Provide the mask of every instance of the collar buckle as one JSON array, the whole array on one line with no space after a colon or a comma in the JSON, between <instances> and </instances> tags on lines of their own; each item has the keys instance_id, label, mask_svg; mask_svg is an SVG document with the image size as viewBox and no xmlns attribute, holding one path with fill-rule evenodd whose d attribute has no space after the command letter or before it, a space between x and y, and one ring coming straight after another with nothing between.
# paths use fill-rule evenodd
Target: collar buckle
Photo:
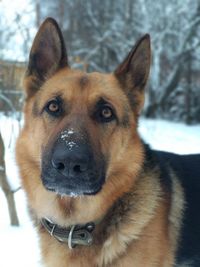
<instances>
[{"instance_id":1,"label":"collar buckle","mask_svg":"<svg viewBox=\"0 0 200 267\"><path fill-rule=\"evenodd\" d=\"M44 218L40 221L49 234L59 241L63 243L67 243L69 248L69 249L73 249L77 245L82 245L89 246L91 245L93 241L92 232L95 228L95 224L92 222L88 223L84 225L74 225L70 227L66 228L61 227L55 224L50 220L46 218Z\"/></svg>"}]
</instances>

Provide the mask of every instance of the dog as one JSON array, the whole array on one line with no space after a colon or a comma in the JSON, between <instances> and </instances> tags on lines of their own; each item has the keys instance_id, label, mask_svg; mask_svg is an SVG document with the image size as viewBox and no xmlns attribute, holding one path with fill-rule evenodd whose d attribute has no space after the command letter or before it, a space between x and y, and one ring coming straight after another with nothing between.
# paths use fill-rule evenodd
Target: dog
<instances>
[{"instance_id":1,"label":"dog","mask_svg":"<svg viewBox=\"0 0 200 267\"><path fill-rule=\"evenodd\" d=\"M200 155L189 155L183 156L160 151L154 151L142 141L137 131L138 119L144 104L145 87L148 79L151 60L150 37L147 33L136 44L121 64L110 74L88 73L70 68L63 37L60 28L54 19L48 17L41 26L34 40L30 53L29 61L24 81L25 94L24 117L24 126L17 141L16 156L23 187L26 192L30 214L38 233L43 265L47 267L134 267L143 267L200 266Z\"/></svg>"}]
</instances>

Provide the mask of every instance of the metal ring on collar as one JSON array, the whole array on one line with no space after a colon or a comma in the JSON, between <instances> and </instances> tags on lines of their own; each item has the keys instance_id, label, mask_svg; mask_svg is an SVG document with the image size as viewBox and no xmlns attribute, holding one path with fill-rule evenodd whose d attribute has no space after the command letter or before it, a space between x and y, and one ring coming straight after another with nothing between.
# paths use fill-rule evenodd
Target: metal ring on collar
<instances>
[{"instance_id":1,"label":"metal ring on collar","mask_svg":"<svg viewBox=\"0 0 200 267\"><path fill-rule=\"evenodd\" d=\"M73 225L70 230L69 236L68 239L68 247L71 249L73 249L72 239L73 235L73 232L75 228L75 225Z\"/></svg>"}]
</instances>

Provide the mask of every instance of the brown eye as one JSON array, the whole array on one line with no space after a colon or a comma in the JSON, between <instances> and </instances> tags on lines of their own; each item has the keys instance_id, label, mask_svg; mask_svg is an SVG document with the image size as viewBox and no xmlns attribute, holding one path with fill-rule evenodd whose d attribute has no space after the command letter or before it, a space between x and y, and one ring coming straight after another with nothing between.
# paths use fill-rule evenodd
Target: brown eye
<instances>
[{"instance_id":1,"label":"brown eye","mask_svg":"<svg viewBox=\"0 0 200 267\"><path fill-rule=\"evenodd\" d=\"M51 102L48 106L49 111L52 112L57 112L59 109L59 105L55 102Z\"/></svg>"},{"instance_id":2,"label":"brown eye","mask_svg":"<svg viewBox=\"0 0 200 267\"><path fill-rule=\"evenodd\" d=\"M57 117L61 115L62 113L62 108L61 101L57 100L59 99L55 99L50 101L49 101L46 106L45 108L46 112L52 116Z\"/></svg>"},{"instance_id":3,"label":"brown eye","mask_svg":"<svg viewBox=\"0 0 200 267\"><path fill-rule=\"evenodd\" d=\"M101 110L101 114L102 118L108 119L112 117L113 115L113 113L110 107L105 107Z\"/></svg>"},{"instance_id":4,"label":"brown eye","mask_svg":"<svg viewBox=\"0 0 200 267\"><path fill-rule=\"evenodd\" d=\"M98 121L102 123L107 123L113 121L115 118L115 114L113 110L110 106L104 105L100 107L97 111L95 117L97 120Z\"/></svg>"}]
</instances>

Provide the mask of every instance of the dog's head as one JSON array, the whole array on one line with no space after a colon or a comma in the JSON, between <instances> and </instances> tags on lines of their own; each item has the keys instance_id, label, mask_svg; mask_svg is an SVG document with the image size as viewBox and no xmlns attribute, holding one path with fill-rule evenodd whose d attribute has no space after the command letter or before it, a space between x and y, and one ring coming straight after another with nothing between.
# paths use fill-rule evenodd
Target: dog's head
<instances>
[{"instance_id":1,"label":"dog's head","mask_svg":"<svg viewBox=\"0 0 200 267\"><path fill-rule=\"evenodd\" d=\"M143 151L136 129L138 116L142 108L144 100L144 88L148 78L150 63L150 39L147 34L137 43L120 66L112 74L86 73L69 67L64 41L59 27L53 19L47 19L40 28L35 38L30 54L29 63L25 80L26 99L25 108L25 125L18 143L18 152L23 145L26 156L23 161L29 162L37 175L38 183L48 191L52 191L59 195L73 196L78 195L99 195L104 191L112 197L116 191L121 192L127 191L133 183L134 177L140 168L143 156Z\"/></svg>"}]
</instances>

